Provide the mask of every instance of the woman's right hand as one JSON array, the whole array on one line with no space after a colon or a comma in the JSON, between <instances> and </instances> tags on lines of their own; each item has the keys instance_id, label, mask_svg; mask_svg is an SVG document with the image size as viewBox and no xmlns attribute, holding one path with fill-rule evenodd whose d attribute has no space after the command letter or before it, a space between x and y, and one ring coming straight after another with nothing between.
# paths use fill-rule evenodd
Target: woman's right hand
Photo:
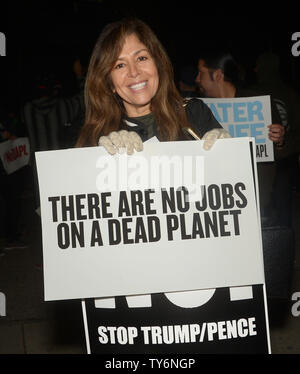
<instances>
[{"instance_id":1,"label":"woman's right hand","mask_svg":"<svg viewBox=\"0 0 300 374\"><path fill-rule=\"evenodd\" d=\"M143 150L143 144L142 140L138 134L133 131L121 130L117 132L115 131L106 136L102 136L99 138L98 145L104 147L109 154L113 155L120 152L120 148L126 148L128 155L132 155L135 149L138 153Z\"/></svg>"}]
</instances>

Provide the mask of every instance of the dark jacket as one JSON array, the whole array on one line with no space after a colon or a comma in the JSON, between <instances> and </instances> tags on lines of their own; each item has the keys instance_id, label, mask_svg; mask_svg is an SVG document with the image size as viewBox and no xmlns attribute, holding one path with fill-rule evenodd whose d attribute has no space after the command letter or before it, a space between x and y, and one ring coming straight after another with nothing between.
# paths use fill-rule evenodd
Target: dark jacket
<instances>
[{"instance_id":1,"label":"dark jacket","mask_svg":"<svg viewBox=\"0 0 300 374\"><path fill-rule=\"evenodd\" d=\"M205 133L215 128L223 128L220 124L215 118L212 112L208 106L200 99L193 98L186 101L185 109L188 121L197 134L202 138ZM157 125L154 117L152 114L152 121L148 119L150 115L136 118L126 118L126 120L130 122L130 124L127 129L135 131L140 135L143 141L147 140L153 136L157 136ZM177 140L183 140L187 138L182 135L182 139Z\"/></svg>"}]
</instances>

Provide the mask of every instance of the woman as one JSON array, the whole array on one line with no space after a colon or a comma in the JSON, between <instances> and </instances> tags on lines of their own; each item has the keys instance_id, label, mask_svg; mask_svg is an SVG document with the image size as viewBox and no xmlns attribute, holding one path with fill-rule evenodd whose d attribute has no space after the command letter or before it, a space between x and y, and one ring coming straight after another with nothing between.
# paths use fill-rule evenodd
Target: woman
<instances>
[{"instance_id":1,"label":"woman","mask_svg":"<svg viewBox=\"0 0 300 374\"><path fill-rule=\"evenodd\" d=\"M77 147L103 145L111 155L116 153L120 147L126 147L129 154L143 149L142 142L156 135L160 141L173 141L188 138L183 129L192 127L201 138L206 139L204 147L208 150L217 138L231 137L216 120L208 107L200 100L195 99L185 103L179 93L174 82L172 65L163 47L151 29L143 22L137 19L115 22L105 27L94 47L87 74L85 90L86 119L77 143Z\"/></svg>"}]
</instances>

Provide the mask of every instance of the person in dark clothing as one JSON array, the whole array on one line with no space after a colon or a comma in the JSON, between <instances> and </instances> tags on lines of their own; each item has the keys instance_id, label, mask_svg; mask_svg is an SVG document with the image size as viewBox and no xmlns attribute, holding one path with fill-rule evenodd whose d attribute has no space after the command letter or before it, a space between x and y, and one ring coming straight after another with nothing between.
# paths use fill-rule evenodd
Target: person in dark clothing
<instances>
[{"instance_id":1,"label":"person in dark clothing","mask_svg":"<svg viewBox=\"0 0 300 374\"><path fill-rule=\"evenodd\" d=\"M285 146L278 155L278 159L276 163L276 171L272 196L272 200L279 213L279 221L282 226L292 226L292 213L293 187L300 193L300 166L299 162L300 146L300 112L299 108L300 96L294 89L285 83L281 76L280 69L280 60L279 56L271 52L267 51L258 56L255 67L256 77L256 81L252 88L266 95L272 95L286 129Z\"/></svg>"},{"instance_id":2,"label":"person in dark clothing","mask_svg":"<svg viewBox=\"0 0 300 374\"><path fill-rule=\"evenodd\" d=\"M105 27L96 44L92 55L87 74L85 90L86 119L77 143L77 147L103 145L112 155L120 147L126 146L128 154L144 149L142 142L155 135L161 141L173 141L188 138L184 131L185 128L191 128L205 140L204 147L208 150L217 138L231 137L216 120L208 107L200 100L194 100L187 102L182 98L175 85L172 65L163 47L151 29L142 21L135 19L116 22Z\"/></svg>"},{"instance_id":3,"label":"person in dark clothing","mask_svg":"<svg viewBox=\"0 0 300 374\"><path fill-rule=\"evenodd\" d=\"M256 96L261 96L259 92L243 88L241 83L243 79L243 71L230 52L226 50L216 51L210 51L199 58L198 63L198 74L196 80L200 90L206 97L225 98L249 97ZM278 215L275 210L275 206L271 206L271 194L275 172L275 163L258 163L257 167L259 183L260 201L262 224L266 226L275 224L278 220ZM285 129L275 103L271 97L272 123L269 127L269 138L274 143L275 151L275 160L279 155L284 145Z\"/></svg>"},{"instance_id":4,"label":"person in dark clothing","mask_svg":"<svg viewBox=\"0 0 300 374\"><path fill-rule=\"evenodd\" d=\"M80 62L76 60L73 66L73 70L76 76L78 86L77 91L73 96L65 97L62 92L62 88L61 84L54 74L50 73L43 74L37 80L35 98L24 105L23 116L28 131L32 152L48 150L54 150L73 147L77 139L82 123L80 123L84 116L84 102L83 97L84 77L84 73L80 67Z\"/></svg>"},{"instance_id":5,"label":"person in dark clothing","mask_svg":"<svg viewBox=\"0 0 300 374\"><path fill-rule=\"evenodd\" d=\"M80 65L80 61L76 60L73 66L73 70L76 75L78 86L78 92L70 97L64 97L61 93L62 88L59 82L53 74L45 74L40 77L37 83L37 87L36 98L28 102L24 105L23 114L28 133L31 151L31 161L34 177L35 199L35 205L38 213L39 207L39 192L34 153L40 151L55 150L74 147L84 120L84 101L83 97L84 77L84 73Z\"/></svg>"},{"instance_id":6,"label":"person in dark clothing","mask_svg":"<svg viewBox=\"0 0 300 374\"><path fill-rule=\"evenodd\" d=\"M20 201L24 183L23 176L23 169L18 170L10 174L6 172L1 161L0 162L0 191L1 231L1 235L4 239L3 248L7 250L12 249L16 249L27 248L27 244L22 240L20 220L21 205ZM12 112L8 115L6 115L1 118L0 129L0 143L9 140L15 139L18 134L18 120ZM5 253L0 249L0 256Z\"/></svg>"},{"instance_id":7,"label":"person in dark clothing","mask_svg":"<svg viewBox=\"0 0 300 374\"><path fill-rule=\"evenodd\" d=\"M229 52L225 51L218 52L213 52L200 58L198 62L198 74L196 80L200 90L206 97L225 98L244 97L259 96L259 92L243 88L240 85L243 75L242 70ZM284 126L282 125L280 116L273 100L271 99L272 114L273 124L270 124L269 138L273 141L279 150L283 144L285 132Z\"/></svg>"}]
</instances>

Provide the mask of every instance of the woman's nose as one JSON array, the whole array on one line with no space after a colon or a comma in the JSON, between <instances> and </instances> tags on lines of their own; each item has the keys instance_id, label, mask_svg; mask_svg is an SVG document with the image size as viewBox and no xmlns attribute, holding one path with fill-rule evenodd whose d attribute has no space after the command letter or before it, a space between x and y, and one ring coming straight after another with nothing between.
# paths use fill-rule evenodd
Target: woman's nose
<instances>
[{"instance_id":1,"label":"woman's nose","mask_svg":"<svg viewBox=\"0 0 300 374\"><path fill-rule=\"evenodd\" d=\"M134 63L130 63L129 66L128 72L129 76L134 78L135 77L139 74L139 70L137 65Z\"/></svg>"}]
</instances>

